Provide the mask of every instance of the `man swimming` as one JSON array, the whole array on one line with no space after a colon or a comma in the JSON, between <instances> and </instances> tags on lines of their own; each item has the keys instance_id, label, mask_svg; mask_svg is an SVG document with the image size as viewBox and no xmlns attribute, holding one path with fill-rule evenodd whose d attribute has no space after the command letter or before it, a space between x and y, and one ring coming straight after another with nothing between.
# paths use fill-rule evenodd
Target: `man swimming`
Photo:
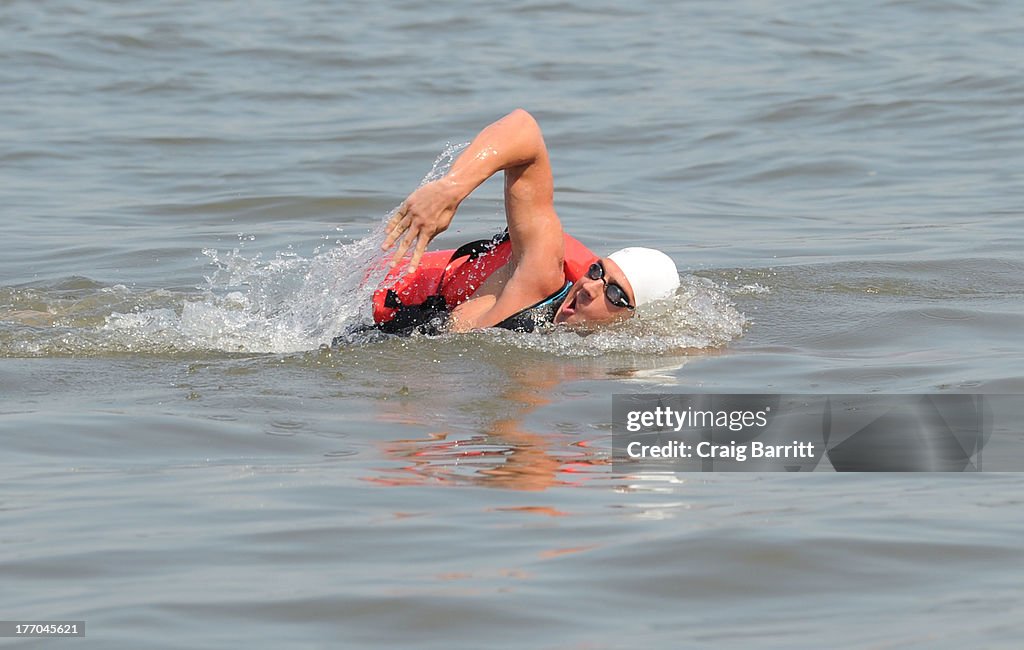
<instances>
[{"instance_id":1,"label":"man swimming","mask_svg":"<svg viewBox=\"0 0 1024 650\"><path fill-rule=\"evenodd\" d=\"M462 201L489 177L503 170L507 236L493 244L510 246L505 263L488 270L458 304L440 297L432 303L447 313L446 330L460 332L494 326L530 330L541 312L552 323L585 329L630 318L639 306L673 295L680 283L676 264L662 251L636 247L626 248L600 259L564 234L553 204L553 179L548 153L538 124L526 110L518 109L483 129L452 165L446 176L421 186L406 198L387 224L383 251L398 244L390 263L393 268L412 250L406 273L415 273L431 240L448 228ZM398 292L388 295L392 307L402 307ZM575 243L571 260L566 255L567 241Z\"/></svg>"}]
</instances>

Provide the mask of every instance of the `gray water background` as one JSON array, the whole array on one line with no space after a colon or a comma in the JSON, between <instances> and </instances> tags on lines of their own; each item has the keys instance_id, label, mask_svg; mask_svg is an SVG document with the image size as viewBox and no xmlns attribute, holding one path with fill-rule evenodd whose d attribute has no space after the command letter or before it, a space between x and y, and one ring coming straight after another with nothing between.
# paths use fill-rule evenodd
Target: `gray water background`
<instances>
[{"instance_id":1,"label":"gray water background","mask_svg":"<svg viewBox=\"0 0 1024 650\"><path fill-rule=\"evenodd\" d=\"M67 643L96 648L377 647L481 648L764 647L1019 647L1022 629L1021 479L1016 475L623 475L610 468L611 394L643 391L912 393L937 391L1022 394L1024 7L1009 1L515 3L137 2L43 2L0 1L0 414L0 619L85 619L88 636ZM628 244L660 246L680 264L684 284L673 312L659 322L593 337L483 334L317 348L366 306L358 281L372 264L381 222L449 147L518 105L533 111L544 131L556 174L556 206L567 230L600 253ZM502 226L500 181L467 201L441 246L486 236ZM0 645L49 648L57 643L0 640Z\"/></svg>"}]
</instances>

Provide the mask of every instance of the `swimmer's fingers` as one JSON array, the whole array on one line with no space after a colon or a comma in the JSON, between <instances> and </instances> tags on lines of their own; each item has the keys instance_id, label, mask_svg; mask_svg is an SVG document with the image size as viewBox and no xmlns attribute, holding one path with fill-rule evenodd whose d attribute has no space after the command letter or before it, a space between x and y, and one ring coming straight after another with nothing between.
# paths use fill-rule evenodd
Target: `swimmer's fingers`
<instances>
[{"instance_id":1,"label":"swimmer's fingers","mask_svg":"<svg viewBox=\"0 0 1024 650\"><path fill-rule=\"evenodd\" d=\"M415 224L409 228L392 258L389 266L395 267L410 249L413 249L412 255L405 272L410 274L416 270L429 244L438 233L438 231L422 224Z\"/></svg>"},{"instance_id":2,"label":"swimmer's fingers","mask_svg":"<svg viewBox=\"0 0 1024 650\"><path fill-rule=\"evenodd\" d=\"M401 241L390 262L389 261L389 266L393 268L397 266L410 248L417 239L421 239L418 231L409 229L406 233L405 236Z\"/></svg>"},{"instance_id":3,"label":"swimmer's fingers","mask_svg":"<svg viewBox=\"0 0 1024 650\"><path fill-rule=\"evenodd\" d=\"M387 236L380 250L387 250L394 244L409 227L411 223L411 217L408 213L408 209L407 204L403 202L388 221L385 230Z\"/></svg>"},{"instance_id":4,"label":"swimmer's fingers","mask_svg":"<svg viewBox=\"0 0 1024 650\"><path fill-rule=\"evenodd\" d=\"M425 252L431 238L423 236L418 236L416 246L409 264L407 268L407 273L413 273L416 269L422 257Z\"/></svg>"}]
</instances>

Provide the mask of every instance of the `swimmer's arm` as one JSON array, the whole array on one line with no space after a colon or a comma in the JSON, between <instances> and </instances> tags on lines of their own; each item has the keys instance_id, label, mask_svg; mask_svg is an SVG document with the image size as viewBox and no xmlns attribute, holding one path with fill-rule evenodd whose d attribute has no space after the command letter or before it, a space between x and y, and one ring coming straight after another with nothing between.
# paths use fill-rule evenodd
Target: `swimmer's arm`
<instances>
[{"instance_id":1,"label":"swimmer's arm","mask_svg":"<svg viewBox=\"0 0 1024 650\"><path fill-rule=\"evenodd\" d=\"M525 110L517 109L481 131L455 162L444 177L420 187L404 201L387 225L387 237L381 249L387 250L398 242L398 247L392 259L393 266L416 244L407 271L414 271L429 242L448 227L461 202L482 183L499 171L505 171L505 193L506 215L513 247L514 261L521 262L525 252L542 259L556 251L561 258L562 232L553 204L553 182L549 158L540 129L534 118Z\"/></svg>"},{"instance_id":2,"label":"swimmer's arm","mask_svg":"<svg viewBox=\"0 0 1024 650\"><path fill-rule=\"evenodd\" d=\"M536 274L519 269L531 269L535 267L528 262L513 270L510 264L490 276L471 299L459 305L452 311L448 326L449 331L462 332L494 326L526 308L539 302L553 293L565 283L560 263L558 273L550 275L548 286L558 286L553 289L546 288L538 293L538 278Z\"/></svg>"}]
</instances>

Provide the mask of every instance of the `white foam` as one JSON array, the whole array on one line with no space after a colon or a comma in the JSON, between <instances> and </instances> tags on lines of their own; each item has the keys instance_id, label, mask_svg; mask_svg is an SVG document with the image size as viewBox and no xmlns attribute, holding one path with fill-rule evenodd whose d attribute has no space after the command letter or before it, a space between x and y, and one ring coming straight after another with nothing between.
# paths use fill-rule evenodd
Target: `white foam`
<instances>
[{"instance_id":1,"label":"white foam","mask_svg":"<svg viewBox=\"0 0 1024 650\"><path fill-rule=\"evenodd\" d=\"M264 261L259 254L248 257L238 248L225 252L209 248L202 251L214 267L199 298L186 300L177 311L163 308L130 313L111 313L102 328L113 334L121 347L186 350L193 349L239 352L297 352L316 348L352 327L372 322L372 294L386 274L386 254L379 249L385 238L384 228L393 211L362 239L315 252L311 258L305 258L289 250L277 253L273 259ZM442 177L466 144L449 144L436 160L421 185ZM251 240L251 236L241 234L240 239Z\"/></svg>"},{"instance_id":2,"label":"white foam","mask_svg":"<svg viewBox=\"0 0 1024 650\"><path fill-rule=\"evenodd\" d=\"M129 313L110 313L101 329L109 334L108 343L116 349L148 349L156 351L211 350L230 352L287 353L315 349L357 326L372 323L372 294L385 275L387 255L379 249L384 240L384 225L390 214L367 235L358 240L318 250L308 259L288 249L265 261L259 254L248 256L238 247L230 251L203 250L213 268L201 293L169 307L165 303ZM493 340L519 348L569 356L593 356L611 353L657 354L688 349L717 347L741 335L745 320L726 297L725 291L709 280L686 275L674 297L645 307L636 319L586 335L560 329L541 334L520 334L498 331L483 334ZM448 145L421 183L432 182L443 175L465 145ZM367 342L380 337L354 336L348 342Z\"/></svg>"},{"instance_id":3,"label":"white foam","mask_svg":"<svg viewBox=\"0 0 1024 650\"><path fill-rule=\"evenodd\" d=\"M660 354L696 349L718 347L742 335L745 319L730 302L722 289L709 280L693 276L683 276L679 289L672 298L653 303L635 317L617 325L586 333L558 328L546 333L524 334L507 334L505 340L519 348L532 349L565 356L595 356L613 353Z\"/></svg>"}]
</instances>

